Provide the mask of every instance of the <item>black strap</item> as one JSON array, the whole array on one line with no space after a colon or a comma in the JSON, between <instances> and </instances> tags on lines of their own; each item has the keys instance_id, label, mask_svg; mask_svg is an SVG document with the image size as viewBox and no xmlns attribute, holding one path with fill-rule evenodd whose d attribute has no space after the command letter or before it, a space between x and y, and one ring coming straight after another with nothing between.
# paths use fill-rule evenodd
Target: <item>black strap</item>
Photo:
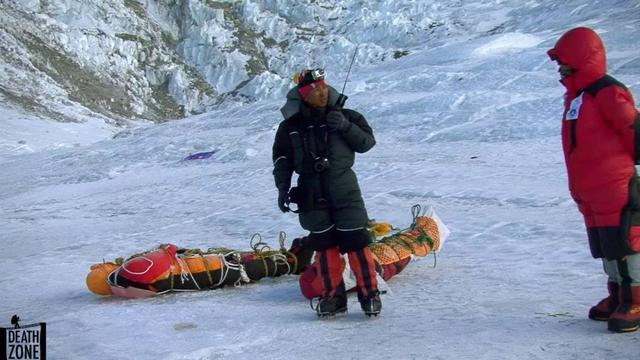
<instances>
[{"instance_id":1,"label":"black strap","mask_svg":"<svg viewBox=\"0 0 640 360\"><path fill-rule=\"evenodd\" d=\"M636 119L634 124L635 136L635 161L636 165L638 165L640 161L640 113L639 113Z\"/></svg>"},{"instance_id":2,"label":"black strap","mask_svg":"<svg viewBox=\"0 0 640 360\"><path fill-rule=\"evenodd\" d=\"M595 98L598 92L603 89L609 86L618 86L626 90L628 89L624 84L620 82L611 76L607 74L596 81L584 89L577 92L576 98L581 96L585 92L589 94L591 97ZM572 153L575 148L577 144L577 119L572 121L570 130L571 136L571 145L569 153ZM636 139L640 139L638 136L640 133L639 125L640 117L636 122ZM636 143L636 154L640 154L640 144Z\"/></svg>"},{"instance_id":3,"label":"black strap","mask_svg":"<svg viewBox=\"0 0 640 360\"><path fill-rule=\"evenodd\" d=\"M318 128L318 132L316 138L318 147L318 157L326 159L328 158L329 147L328 140L328 128L325 121L323 125ZM328 169L320 173L320 178L321 198L325 200L329 200L330 192L330 186L329 171ZM329 163L329 168L331 165Z\"/></svg>"},{"instance_id":4,"label":"black strap","mask_svg":"<svg viewBox=\"0 0 640 360\"><path fill-rule=\"evenodd\" d=\"M603 89L609 86L615 85L627 90L627 87L616 79L609 75L605 75L584 89L578 92L578 94L583 93L581 92L586 92L595 98L598 92Z\"/></svg>"},{"instance_id":5,"label":"black strap","mask_svg":"<svg viewBox=\"0 0 640 360\"><path fill-rule=\"evenodd\" d=\"M327 157L328 151L328 128L326 124L322 124L317 128L316 139L317 156L322 157Z\"/></svg>"},{"instance_id":6,"label":"black strap","mask_svg":"<svg viewBox=\"0 0 640 360\"><path fill-rule=\"evenodd\" d=\"M321 161L327 157L329 151L328 138L328 129L325 121L326 113L314 112L305 105L301 109L302 120L298 127L303 139L304 146L304 150L307 156L303 165L302 184L311 188L314 193L314 198L321 203L324 201L328 201L330 192L329 185L328 171L324 171L319 173L315 171L315 165L316 161Z\"/></svg>"},{"instance_id":7,"label":"black strap","mask_svg":"<svg viewBox=\"0 0 640 360\"><path fill-rule=\"evenodd\" d=\"M325 249L321 251L320 262L320 274L322 278L323 282L323 297L328 296L332 296L335 292L331 279L329 267L328 262L328 251L329 250Z\"/></svg>"},{"instance_id":8,"label":"black strap","mask_svg":"<svg viewBox=\"0 0 640 360\"><path fill-rule=\"evenodd\" d=\"M603 89L609 86L617 86L627 91L629 90L625 85L616 79L609 75L605 75L589 86L583 90L595 98L598 92ZM635 159L636 165L640 164L640 114L636 119L634 124L635 138ZM576 130L572 130L572 148L575 148L574 141L575 134L573 132Z\"/></svg>"}]
</instances>

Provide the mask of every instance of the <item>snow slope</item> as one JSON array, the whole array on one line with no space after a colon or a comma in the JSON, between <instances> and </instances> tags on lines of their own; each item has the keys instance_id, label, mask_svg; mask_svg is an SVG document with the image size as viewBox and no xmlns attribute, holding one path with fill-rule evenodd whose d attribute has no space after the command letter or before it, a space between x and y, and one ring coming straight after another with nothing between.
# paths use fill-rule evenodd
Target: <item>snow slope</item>
<instances>
[{"instance_id":1,"label":"snow slope","mask_svg":"<svg viewBox=\"0 0 640 360\"><path fill-rule=\"evenodd\" d=\"M640 4L636 1L519 1L465 2L464 10L472 27L436 46L417 45L412 53L393 61L357 66L348 87L349 106L364 113L374 130L379 144L367 154L358 156L356 167L370 216L403 227L409 225L411 204L431 204L453 232L433 267L434 257L418 259L388 283L392 291L384 296L382 317L369 322L362 317L355 297L349 298L350 314L334 321L319 321L299 292L296 276L265 280L253 285L207 292L174 294L146 300L99 298L88 292L83 281L92 263L129 255L170 241L185 247L225 246L245 250L252 234L258 232L275 247L279 230L285 230L291 239L303 234L294 216L277 211L270 151L282 101L266 100L251 104L226 103L216 111L173 122L126 131L88 146L68 147L0 158L0 240L3 245L0 266L0 321L5 327L16 312L26 322L48 322L48 355L55 359L303 359L603 359L637 359L640 354L640 333L610 334L604 324L586 319L588 308L604 296L606 280L599 262L590 257L581 219L568 193L559 136L563 92L554 65L544 53L566 29L579 25L590 25L602 34L610 54L610 72L640 95L640 52L636 40L640 34ZM213 159L182 162L190 153L219 148ZM329 82L340 85L342 78L330 77Z\"/></svg>"}]
</instances>

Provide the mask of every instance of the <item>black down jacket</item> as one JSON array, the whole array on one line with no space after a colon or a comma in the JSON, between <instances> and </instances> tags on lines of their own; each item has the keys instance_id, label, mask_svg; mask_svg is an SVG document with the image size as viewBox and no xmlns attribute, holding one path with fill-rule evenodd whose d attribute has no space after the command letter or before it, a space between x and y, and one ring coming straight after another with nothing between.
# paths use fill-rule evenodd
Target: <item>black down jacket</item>
<instances>
[{"instance_id":1,"label":"black down jacket","mask_svg":"<svg viewBox=\"0 0 640 360\"><path fill-rule=\"evenodd\" d=\"M337 96L336 90L330 87L330 106L326 109L313 109L302 102L295 87L287 96L287 104L281 109L285 118L279 125L273 146L274 177L277 188L287 190L291 185L292 172L298 173L298 187L305 189L311 193L313 198L313 208L326 206L339 208L362 202L362 197L356 176L352 169L356 153L365 153L375 145L375 139L371 127L360 113L348 109L332 110L341 111L350 123L346 130L339 132L329 128L326 124L326 114L333 109Z\"/></svg>"}]
</instances>

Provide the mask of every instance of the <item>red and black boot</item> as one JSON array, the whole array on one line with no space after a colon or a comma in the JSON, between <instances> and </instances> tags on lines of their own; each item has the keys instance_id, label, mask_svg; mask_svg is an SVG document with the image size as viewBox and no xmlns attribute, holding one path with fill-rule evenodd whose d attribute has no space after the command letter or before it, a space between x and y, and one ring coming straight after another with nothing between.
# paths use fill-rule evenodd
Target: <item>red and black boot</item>
<instances>
[{"instance_id":1,"label":"red and black boot","mask_svg":"<svg viewBox=\"0 0 640 360\"><path fill-rule=\"evenodd\" d=\"M375 262L373 255L367 246L359 250L348 252L349 262L352 270L356 276L358 288L358 298L362 309L366 316L370 317L379 315L382 305L377 285L377 274L375 266Z\"/></svg>"},{"instance_id":2,"label":"red and black boot","mask_svg":"<svg viewBox=\"0 0 640 360\"><path fill-rule=\"evenodd\" d=\"M632 286L632 283L637 283L640 274L632 273L631 269L628 262L628 256L617 260L618 271L622 279L620 286L619 295L620 303L616 309L611 315L608 320L608 330L614 332L632 332L640 329L640 285ZM632 258L635 262L637 258L637 254Z\"/></svg>"},{"instance_id":3,"label":"red and black boot","mask_svg":"<svg viewBox=\"0 0 640 360\"><path fill-rule=\"evenodd\" d=\"M632 332L640 329L640 286L631 286L623 282L620 288L620 303L616 309L611 315L608 320L608 330L614 332Z\"/></svg>"},{"instance_id":4,"label":"red and black boot","mask_svg":"<svg viewBox=\"0 0 640 360\"><path fill-rule=\"evenodd\" d=\"M342 275L344 267L338 247L334 247L326 250L320 250L316 252L316 261L317 273L321 275L323 287L322 296L316 308L317 316L321 319L333 318L337 315L345 314L347 311L347 300L346 291Z\"/></svg>"},{"instance_id":5,"label":"red and black boot","mask_svg":"<svg viewBox=\"0 0 640 360\"><path fill-rule=\"evenodd\" d=\"M590 308L588 316L590 319L598 321L608 321L611 315L619 305L619 293L620 287L617 283L613 282L608 282L607 286L609 294L609 296L603 299L596 305Z\"/></svg>"}]
</instances>

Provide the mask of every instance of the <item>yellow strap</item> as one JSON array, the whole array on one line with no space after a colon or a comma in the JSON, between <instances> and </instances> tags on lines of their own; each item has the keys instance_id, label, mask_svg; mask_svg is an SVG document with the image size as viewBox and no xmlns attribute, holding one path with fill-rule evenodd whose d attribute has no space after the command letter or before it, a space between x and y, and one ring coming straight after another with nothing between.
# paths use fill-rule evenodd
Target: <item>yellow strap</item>
<instances>
[{"instance_id":1,"label":"yellow strap","mask_svg":"<svg viewBox=\"0 0 640 360\"><path fill-rule=\"evenodd\" d=\"M213 286L213 278L209 269L208 270L207 261L203 254L199 253L200 257L201 257L204 264L205 270L207 274L210 284L209 286Z\"/></svg>"}]
</instances>

